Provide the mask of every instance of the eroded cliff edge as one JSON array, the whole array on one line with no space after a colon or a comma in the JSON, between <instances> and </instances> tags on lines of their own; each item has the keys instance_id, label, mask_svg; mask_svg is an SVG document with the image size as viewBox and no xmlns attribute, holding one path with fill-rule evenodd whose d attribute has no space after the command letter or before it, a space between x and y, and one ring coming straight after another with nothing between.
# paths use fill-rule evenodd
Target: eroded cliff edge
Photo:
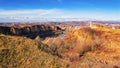
<instances>
[{"instance_id":1,"label":"eroded cliff edge","mask_svg":"<svg viewBox=\"0 0 120 68\"><path fill-rule=\"evenodd\" d=\"M10 27L6 26L0 26L0 34L10 35L19 36L23 36L33 39L38 36L42 37L53 36L61 34L62 32L61 28L58 27L54 25L50 25L42 24L40 25L34 25L21 27L11 26Z\"/></svg>"}]
</instances>

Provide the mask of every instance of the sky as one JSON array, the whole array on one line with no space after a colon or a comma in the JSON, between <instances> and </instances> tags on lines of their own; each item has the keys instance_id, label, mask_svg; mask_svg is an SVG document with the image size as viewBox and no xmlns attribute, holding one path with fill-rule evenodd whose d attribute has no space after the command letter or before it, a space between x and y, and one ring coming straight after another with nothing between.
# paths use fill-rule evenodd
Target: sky
<instances>
[{"instance_id":1,"label":"sky","mask_svg":"<svg viewBox=\"0 0 120 68\"><path fill-rule=\"evenodd\" d=\"M116 21L120 21L120 0L0 0L0 22L9 21L7 22L14 21L41 21L52 20L57 21L64 20L68 19L66 20L103 20L107 21L111 20Z\"/></svg>"}]
</instances>

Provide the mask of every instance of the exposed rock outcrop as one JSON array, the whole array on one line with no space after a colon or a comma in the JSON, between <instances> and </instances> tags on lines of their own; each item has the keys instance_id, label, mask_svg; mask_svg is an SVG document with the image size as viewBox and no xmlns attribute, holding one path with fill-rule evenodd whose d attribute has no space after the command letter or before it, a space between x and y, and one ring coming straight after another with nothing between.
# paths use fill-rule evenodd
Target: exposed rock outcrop
<instances>
[{"instance_id":1,"label":"exposed rock outcrop","mask_svg":"<svg viewBox=\"0 0 120 68\"><path fill-rule=\"evenodd\" d=\"M23 36L25 36L33 39L37 36L43 37L55 35L61 34L62 32L61 28L57 27L53 25L34 25L30 26L26 26L21 28L12 26L13 27L0 26L0 32L1 34L10 35Z\"/></svg>"}]
</instances>

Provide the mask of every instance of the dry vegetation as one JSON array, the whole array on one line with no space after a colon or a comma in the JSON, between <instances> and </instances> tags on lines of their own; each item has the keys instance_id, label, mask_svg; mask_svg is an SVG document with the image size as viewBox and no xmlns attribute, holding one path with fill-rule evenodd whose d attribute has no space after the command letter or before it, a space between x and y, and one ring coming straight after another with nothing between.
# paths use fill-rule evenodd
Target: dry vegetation
<instances>
[{"instance_id":1,"label":"dry vegetation","mask_svg":"<svg viewBox=\"0 0 120 68\"><path fill-rule=\"evenodd\" d=\"M10 36L0 35L0 68L60 68L58 67L66 68L67 66L67 61L64 60L54 55L52 55L52 54L45 51L42 46L44 46L44 44L36 42L36 41L23 37ZM46 44L45 46L47 46ZM41 50L40 48L41 46ZM46 49L47 51L47 48Z\"/></svg>"},{"instance_id":2,"label":"dry vegetation","mask_svg":"<svg viewBox=\"0 0 120 68\"><path fill-rule=\"evenodd\" d=\"M43 42L49 45L53 51L57 52L61 57L70 61L71 63L70 67L77 68L81 67L82 68L109 68L120 67L120 36L120 29L112 30L114 29L108 29L103 27L93 28L83 27L78 30L67 33L67 36L63 38L57 37L59 38L48 38L45 40Z\"/></svg>"},{"instance_id":3,"label":"dry vegetation","mask_svg":"<svg viewBox=\"0 0 120 68\"><path fill-rule=\"evenodd\" d=\"M39 39L38 41L29 39L25 37L10 36L4 35L0 35L0 66L3 68L44 68L119 68L120 66L120 30L118 29L112 30L114 29L108 29L103 27L95 28L84 27L77 30L70 32L69 31L65 37L49 38L47 38L41 43Z\"/></svg>"}]
</instances>

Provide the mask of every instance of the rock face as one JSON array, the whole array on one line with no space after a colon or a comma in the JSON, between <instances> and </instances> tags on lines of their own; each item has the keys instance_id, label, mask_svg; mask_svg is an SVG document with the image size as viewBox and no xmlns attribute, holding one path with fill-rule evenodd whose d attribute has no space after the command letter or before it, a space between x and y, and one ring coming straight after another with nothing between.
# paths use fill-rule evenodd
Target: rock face
<instances>
[{"instance_id":1,"label":"rock face","mask_svg":"<svg viewBox=\"0 0 120 68\"><path fill-rule=\"evenodd\" d=\"M2 34L9 35L22 36L28 37L33 39L37 36L43 37L55 35L61 34L62 32L61 28L57 27L53 25L34 25L30 26L26 26L21 28L12 26L13 27L0 26L0 33Z\"/></svg>"}]
</instances>

